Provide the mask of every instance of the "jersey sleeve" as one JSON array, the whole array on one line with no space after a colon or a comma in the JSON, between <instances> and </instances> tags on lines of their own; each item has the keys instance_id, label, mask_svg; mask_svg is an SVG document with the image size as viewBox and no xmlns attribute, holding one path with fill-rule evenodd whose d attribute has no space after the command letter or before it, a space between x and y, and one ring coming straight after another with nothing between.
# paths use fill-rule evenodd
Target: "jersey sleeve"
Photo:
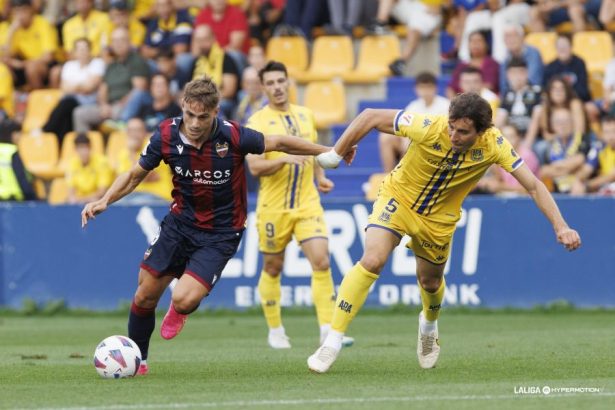
<instances>
[{"instance_id":1,"label":"jersey sleeve","mask_svg":"<svg viewBox=\"0 0 615 410\"><path fill-rule=\"evenodd\" d=\"M240 149L243 155L252 154L262 154L265 148L264 137L262 133L251 128L245 127L240 127Z\"/></svg>"},{"instance_id":2,"label":"jersey sleeve","mask_svg":"<svg viewBox=\"0 0 615 410\"><path fill-rule=\"evenodd\" d=\"M412 141L420 142L424 139L429 129L435 121L435 116L431 115L412 113L404 110L400 110L395 117L393 124L394 135L410 138Z\"/></svg>"},{"instance_id":3,"label":"jersey sleeve","mask_svg":"<svg viewBox=\"0 0 615 410\"><path fill-rule=\"evenodd\" d=\"M519 168L524 162L520 155L516 152L508 140L501 135L497 137L495 160L495 163L501 167L507 172L511 173Z\"/></svg>"},{"instance_id":4,"label":"jersey sleeve","mask_svg":"<svg viewBox=\"0 0 615 410\"><path fill-rule=\"evenodd\" d=\"M162 140L159 128L152 136L148 144L144 149L141 154L139 161L139 165L144 169L148 171L155 169L159 165L162 158Z\"/></svg>"}]
</instances>

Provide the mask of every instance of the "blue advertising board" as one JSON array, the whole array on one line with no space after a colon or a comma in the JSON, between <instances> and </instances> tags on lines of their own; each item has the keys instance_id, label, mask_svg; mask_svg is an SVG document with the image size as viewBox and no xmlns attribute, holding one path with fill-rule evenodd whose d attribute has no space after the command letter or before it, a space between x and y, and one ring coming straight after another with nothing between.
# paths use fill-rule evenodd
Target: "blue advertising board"
<instances>
[{"instance_id":1,"label":"blue advertising board","mask_svg":"<svg viewBox=\"0 0 615 410\"><path fill-rule=\"evenodd\" d=\"M583 244L577 252L568 252L557 242L550 224L529 198L508 199L480 197L469 197L464 204L464 211L453 240L450 258L446 266L447 288L445 305L497 307L529 307L563 299L579 306L615 306L615 198L558 198L558 202L568 222L581 233ZM49 300L64 299L69 306L96 309L115 309L121 301L130 301L136 287L139 264L148 243L157 235L159 222L169 210L163 206L113 206L82 230L80 224L80 207L37 204L0 205L0 305L18 308L26 297L42 303ZM251 207L246 231L237 254L228 264L219 283L204 304L214 307L245 308L259 303L256 287L262 263L259 253L254 211ZM326 219L330 232L329 244L334 282L339 285L343 275L362 255L365 225L372 205L362 201L325 201ZM368 297L367 305L384 306L399 304L420 305L413 253L403 245L394 252ZM297 245L293 243L287 248L282 285L282 304L300 306L311 305L310 266Z\"/></svg>"}]
</instances>

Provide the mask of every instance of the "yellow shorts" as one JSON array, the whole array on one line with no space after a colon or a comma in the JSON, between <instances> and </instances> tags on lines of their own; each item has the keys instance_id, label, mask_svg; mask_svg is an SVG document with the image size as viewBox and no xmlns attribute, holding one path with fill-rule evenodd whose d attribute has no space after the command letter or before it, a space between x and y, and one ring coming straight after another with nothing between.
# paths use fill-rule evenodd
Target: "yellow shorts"
<instances>
[{"instance_id":1,"label":"yellow shorts","mask_svg":"<svg viewBox=\"0 0 615 410\"><path fill-rule=\"evenodd\" d=\"M407 246L417 256L435 264L444 264L448 259L452 237L456 227L456 223L441 223L425 219L403 204L397 201L393 195L382 188L373 206L373 210L368 219L368 227L375 226L390 231L401 239L405 235L409 235L411 239Z\"/></svg>"},{"instance_id":2,"label":"yellow shorts","mask_svg":"<svg viewBox=\"0 0 615 410\"><path fill-rule=\"evenodd\" d=\"M282 252L291 240L293 235L299 244L313 238L328 238L327 228L324 219L324 211L319 206L318 209L308 212L267 212L257 213L257 220L256 222L259 235L259 250L264 253L269 253L273 254Z\"/></svg>"}]
</instances>

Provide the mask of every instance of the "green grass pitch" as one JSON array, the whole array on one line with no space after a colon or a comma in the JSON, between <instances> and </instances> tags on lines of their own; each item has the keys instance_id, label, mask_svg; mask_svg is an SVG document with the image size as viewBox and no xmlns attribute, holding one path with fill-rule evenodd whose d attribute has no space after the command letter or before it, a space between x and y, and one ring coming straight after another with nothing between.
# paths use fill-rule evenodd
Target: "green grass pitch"
<instances>
[{"instance_id":1,"label":"green grass pitch","mask_svg":"<svg viewBox=\"0 0 615 410\"><path fill-rule=\"evenodd\" d=\"M508 408L557 409L568 408L615 409L615 317L612 311L528 312L480 312L448 311L444 309L440 321L441 354L437 369L420 370L416 358L417 317L415 311L365 311L354 321L349 333L356 338L355 346L345 349L328 375L314 375L307 370L306 359L317 347L317 326L312 312L285 315L285 326L294 347L288 351L273 351L267 347L264 319L258 314L200 313L190 318L182 334L172 341L164 341L159 335L159 316L150 351L150 375L130 379L104 380L97 375L92 363L93 350L99 341L112 334L126 334L126 317L118 315L61 315L48 317L7 314L0 316L0 408L23 409L188 409L211 408L290 409L402 409L422 407L432 409L504 409ZM598 388L600 392L556 392L556 388ZM551 394L531 393L532 388L552 388Z\"/></svg>"}]
</instances>

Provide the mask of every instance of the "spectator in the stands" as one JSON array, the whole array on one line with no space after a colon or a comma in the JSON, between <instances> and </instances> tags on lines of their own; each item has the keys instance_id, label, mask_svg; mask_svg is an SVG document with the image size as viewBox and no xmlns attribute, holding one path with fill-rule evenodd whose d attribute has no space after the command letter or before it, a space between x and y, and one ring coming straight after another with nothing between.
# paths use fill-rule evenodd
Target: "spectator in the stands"
<instances>
[{"instance_id":1,"label":"spectator in the stands","mask_svg":"<svg viewBox=\"0 0 615 410\"><path fill-rule=\"evenodd\" d=\"M254 67L249 66L242 72L242 90L240 95L243 95L240 100L235 117L236 120L240 122L241 125L245 125L252 114L265 106L268 100L262 89L259 76L258 75L258 70Z\"/></svg>"},{"instance_id":2,"label":"spectator in the stands","mask_svg":"<svg viewBox=\"0 0 615 410\"><path fill-rule=\"evenodd\" d=\"M190 54L190 44L192 32L192 18L186 9L176 10L172 0L156 0L155 7L155 19L150 20L148 25L144 44L141 49L141 53L149 62L153 71L157 69L155 66L155 59L161 49L166 48L170 48L173 50L179 71L188 71L193 59Z\"/></svg>"},{"instance_id":3,"label":"spectator in the stands","mask_svg":"<svg viewBox=\"0 0 615 410\"><path fill-rule=\"evenodd\" d=\"M437 94L437 79L432 73L424 72L417 75L415 86L415 91L417 98L408 104L405 110L415 113L424 114L439 114L444 115L448 114L449 100ZM409 139L385 133L379 133L379 148L383 172L387 173L392 171L406 151L409 144Z\"/></svg>"},{"instance_id":4,"label":"spectator in the stands","mask_svg":"<svg viewBox=\"0 0 615 410\"><path fill-rule=\"evenodd\" d=\"M61 73L61 88L64 95L52 112L47 122L43 127L43 131L55 133L61 144L66 133L71 132L73 128L72 114L75 108L81 105L91 105L97 103L97 92L105 72L105 63L100 57L93 58L91 52L91 45L89 40L85 37L75 40L72 54L74 58L68 61L63 65Z\"/></svg>"},{"instance_id":5,"label":"spectator in the stands","mask_svg":"<svg viewBox=\"0 0 615 410\"><path fill-rule=\"evenodd\" d=\"M146 34L146 28L135 16L130 14L130 8L127 0L111 0L109 4L109 23L104 34L103 41L104 46L108 47L110 43L110 36L114 29L118 27L123 27L128 29L130 33L130 41L132 46L136 49L142 46L144 42Z\"/></svg>"},{"instance_id":6,"label":"spectator in the stands","mask_svg":"<svg viewBox=\"0 0 615 410\"><path fill-rule=\"evenodd\" d=\"M19 129L19 125L12 121L4 121L0 123L0 176L0 201L16 201L33 200L38 199L32 185L31 176L26 169L18 151L18 147L15 143Z\"/></svg>"},{"instance_id":7,"label":"spectator in the stands","mask_svg":"<svg viewBox=\"0 0 615 410\"><path fill-rule=\"evenodd\" d=\"M68 189L68 202L72 204L91 202L101 198L112 182L113 175L106 158L101 154L92 152L91 142L88 136L84 133L79 133L75 139L75 149L77 155L70 160L69 167L66 177Z\"/></svg>"},{"instance_id":8,"label":"spectator in the stands","mask_svg":"<svg viewBox=\"0 0 615 410\"><path fill-rule=\"evenodd\" d=\"M155 74L151 80L150 93L152 97L152 102L141 106L136 116L144 121L149 132L154 132L161 121L167 118L180 116L182 112L180 107L175 101L171 93L168 79L162 74Z\"/></svg>"},{"instance_id":9,"label":"spectator in the stands","mask_svg":"<svg viewBox=\"0 0 615 410\"><path fill-rule=\"evenodd\" d=\"M302 35L308 39L312 39L312 29L316 26L320 25L326 18L327 11L327 0L287 0L283 18L283 23L279 28L283 30L281 34L288 35Z\"/></svg>"},{"instance_id":10,"label":"spectator in the stands","mask_svg":"<svg viewBox=\"0 0 615 410\"><path fill-rule=\"evenodd\" d=\"M332 35L346 35L351 36L353 27L358 26L365 6L365 2L361 0L327 0L331 24L327 28L327 34Z\"/></svg>"},{"instance_id":11,"label":"spectator in the stands","mask_svg":"<svg viewBox=\"0 0 615 410\"><path fill-rule=\"evenodd\" d=\"M571 22L573 32L580 32L587 29L587 16L597 21L599 17L602 0L569 0L565 1L553 0L536 0L530 11L530 16L529 29L533 32L544 32L556 27L562 23Z\"/></svg>"},{"instance_id":12,"label":"spectator in the stands","mask_svg":"<svg viewBox=\"0 0 615 410\"><path fill-rule=\"evenodd\" d=\"M90 42L91 46L91 52L93 56L100 56L101 52L101 45L105 34L109 24L109 17L107 13L94 9L94 0L75 0L75 5L77 14L67 20L62 27L62 37L65 53L72 53L76 40L86 37Z\"/></svg>"},{"instance_id":13,"label":"spectator in the stands","mask_svg":"<svg viewBox=\"0 0 615 410\"><path fill-rule=\"evenodd\" d=\"M181 91L186 83L189 82L192 76L192 67L185 73L181 72L178 68L175 60L173 51L169 48L162 48L159 52L156 58L157 73L162 74L169 80L169 87L172 95L176 98L180 95Z\"/></svg>"},{"instance_id":14,"label":"spectator in the stands","mask_svg":"<svg viewBox=\"0 0 615 410\"><path fill-rule=\"evenodd\" d=\"M450 84L447 92L450 98L461 91L459 84L459 77L461 72L465 67L470 66L476 67L481 71L485 85L492 91L497 94L499 86L499 65L490 55L488 41L485 32L478 31L471 34L469 38L470 60L467 62L460 61L455 68L452 74Z\"/></svg>"},{"instance_id":15,"label":"spectator in the stands","mask_svg":"<svg viewBox=\"0 0 615 410\"><path fill-rule=\"evenodd\" d=\"M286 0L253 0L248 2L247 18L249 26L250 38L258 40L259 43L264 44L272 35L277 25L282 21Z\"/></svg>"},{"instance_id":16,"label":"spectator in the stands","mask_svg":"<svg viewBox=\"0 0 615 410\"><path fill-rule=\"evenodd\" d=\"M593 145L587 156L587 161L577 173L577 179L573 184L571 191L572 195L579 195L587 193L598 193L611 195L615 195L615 116L605 116L601 121L601 134L599 143Z\"/></svg>"},{"instance_id":17,"label":"spectator in the stands","mask_svg":"<svg viewBox=\"0 0 615 410\"><path fill-rule=\"evenodd\" d=\"M6 48L2 53L4 62L13 72L15 80L15 86L30 90L42 88L48 81L49 70L55 63L55 54L58 49L58 39L57 30L41 16L37 15L30 0L11 0L12 22L8 29L4 43L0 47Z\"/></svg>"},{"instance_id":18,"label":"spectator in the stands","mask_svg":"<svg viewBox=\"0 0 615 410\"><path fill-rule=\"evenodd\" d=\"M401 53L401 57L390 64L389 68L394 75L399 76L405 75L407 71L407 64L413 57L422 39L429 37L437 31L441 25L442 17L441 7L443 0L435 0L427 2L416 0L399 0L392 9L392 15L407 26L406 40Z\"/></svg>"},{"instance_id":19,"label":"spectator in the stands","mask_svg":"<svg viewBox=\"0 0 615 410\"><path fill-rule=\"evenodd\" d=\"M151 98L148 92L148 81L150 73L147 62L136 52L131 49L128 30L120 27L114 30L111 37L111 49L113 56L113 60L106 68L102 83L98 90L97 105L78 106L73 112L73 122L76 132L85 132L104 121L109 120L106 125L110 128L122 128L129 119L135 116L142 104Z\"/></svg>"},{"instance_id":20,"label":"spectator in the stands","mask_svg":"<svg viewBox=\"0 0 615 410\"><path fill-rule=\"evenodd\" d=\"M254 45L250 47L247 57L248 66L252 67L259 71L266 65L267 61L264 48L260 45Z\"/></svg>"},{"instance_id":21,"label":"spectator in the stands","mask_svg":"<svg viewBox=\"0 0 615 410\"><path fill-rule=\"evenodd\" d=\"M590 132L589 125L582 101L577 97L569 83L561 76L553 76L547 85L543 93L541 105L535 110L531 125L526 136L526 142L533 145L535 151L541 161L545 159L544 150L544 142L535 142L537 136L548 142L552 141L556 132L551 121L553 111L557 109L565 109L570 113L572 122L573 130L576 134L585 134ZM590 137L594 135L589 134Z\"/></svg>"},{"instance_id":22,"label":"spectator in the stands","mask_svg":"<svg viewBox=\"0 0 615 410\"><path fill-rule=\"evenodd\" d=\"M206 5L197 16L195 20L195 28L202 25L207 25L212 29L220 47L222 47L234 60L240 72L245 66L245 55L248 51L249 47L249 29L246 16L240 8L228 5L226 0L209 0Z\"/></svg>"},{"instance_id":23,"label":"spectator in the stands","mask_svg":"<svg viewBox=\"0 0 615 410\"><path fill-rule=\"evenodd\" d=\"M459 83L460 85L460 89L462 93L477 93L486 100L490 104L494 118L495 118L500 102L497 95L486 87L484 83L481 70L472 66L468 66L461 70Z\"/></svg>"},{"instance_id":24,"label":"spectator in the stands","mask_svg":"<svg viewBox=\"0 0 615 410\"><path fill-rule=\"evenodd\" d=\"M574 131L572 116L570 110L563 108L557 108L551 112L550 122L554 132L545 160L546 164L541 167L539 174L542 179L548 181L552 181L554 191L562 193L569 193L576 178L576 173L580 171L586 161L586 157L591 147L591 143L588 134L579 133Z\"/></svg>"},{"instance_id":25,"label":"spectator in the stands","mask_svg":"<svg viewBox=\"0 0 615 410\"><path fill-rule=\"evenodd\" d=\"M601 7L599 13L599 22L605 26L611 23L615 20L615 0L602 0Z\"/></svg>"},{"instance_id":26,"label":"spectator in the stands","mask_svg":"<svg viewBox=\"0 0 615 410\"><path fill-rule=\"evenodd\" d=\"M506 57L500 68L500 86L499 91L502 96L508 91L509 86L507 80L507 67L510 60L515 57L524 59L528 72L528 78L531 85L542 85L543 81L544 66L539 52L535 47L524 44L525 33L523 27L519 25L507 25L504 29L504 40L507 51Z\"/></svg>"},{"instance_id":27,"label":"spectator in the stands","mask_svg":"<svg viewBox=\"0 0 615 410\"><path fill-rule=\"evenodd\" d=\"M192 80L205 75L211 77L213 81L218 87L221 93L220 108L223 115L227 118L231 118L235 109L239 84L240 72L237 68L234 61L217 42L213 31L211 27L207 25L201 25L195 28L193 38L193 54L195 58L192 71Z\"/></svg>"},{"instance_id":28,"label":"spectator in the stands","mask_svg":"<svg viewBox=\"0 0 615 410\"><path fill-rule=\"evenodd\" d=\"M526 142L530 148L534 142L536 135L529 137L526 136L531 124L535 109L539 106L541 99L541 87L537 85L532 85L529 83L527 66L525 62L522 58L514 58L509 61L507 68L507 77L510 88L502 95L501 104L496 116L495 125L500 128L509 123L515 126L526 139Z\"/></svg>"}]
</instances>

